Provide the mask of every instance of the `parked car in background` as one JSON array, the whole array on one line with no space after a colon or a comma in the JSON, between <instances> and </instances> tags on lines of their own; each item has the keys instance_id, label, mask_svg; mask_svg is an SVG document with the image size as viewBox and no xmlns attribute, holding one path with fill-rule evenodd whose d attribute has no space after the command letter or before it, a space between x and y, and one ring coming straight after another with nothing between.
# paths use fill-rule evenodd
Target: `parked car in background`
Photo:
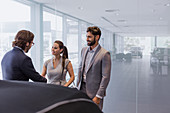
<instances>
[{"instance_id":1,"label":"parked car in background","mask_svg":"<svg viewBox=\"0 0 170 113\"><path fill-rule=\"evenodd\" d=\"M162 74L162 66L168 66L169 68L170 64L170 48L165 48L157 47L159 48L154 48L153 52L151 52L150 63L151 68L152 66L153 72L160 74Z\"/></svg>"},{"instance_id":2,"label":"parked car in background","mask_svg":"<svg viewBox=\"0 0 170 113\"><path fill-rule=\"evenodd\" d=\"M124 59L128 62L131 62L132 61L132 57L131 53L127 53L124 55Z\"/></svg>"},{"instance_id":3,"label":"parked car in background","mask_svg":"<svg viewBox=\"0 0 170 113\"><path fill-rule=\"evenodd\" d=\"M141 59L143 56L143 55L141 47L133 46L135 47L131 47L130 50L131 56L139 56Z\"/></svg>"},{"instance_id":4,"label":"parked car in background","mask_svg":"<svg viewBox=\"0 0 170 113\"><path fill-rule=\"evenodd\" d=\"M170 61L169 63L170 57L170 48L156 48L152 51L154 52L151 52L150 62L151 66L156 65L154 64L162 63L162 65L170 65Z\"/></svg>"}]
</instances>

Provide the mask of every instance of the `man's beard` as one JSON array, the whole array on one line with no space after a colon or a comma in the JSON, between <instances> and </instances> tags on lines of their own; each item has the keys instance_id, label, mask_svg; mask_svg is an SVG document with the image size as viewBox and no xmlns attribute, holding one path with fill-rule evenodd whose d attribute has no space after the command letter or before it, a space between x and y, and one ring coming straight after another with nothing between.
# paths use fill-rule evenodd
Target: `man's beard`
<instances>
[{"instance_id":1,"label":"man's beard","mask_svg":"<svg viewBox=\"0 0 170 113\"><path fill-rule=\"evenodd\" d=\"M27 54L30 48L29 46L26 46L25 51Z\"/></svg>"},{"instance_id":2,"label":"man's beard","mask_svg":"<svg viewBox=\"0 0 170 113\"><path fill-rule=\"evenodd\" d=\"M28 50L27 48L26 53L28 53L29 49Z\"/></svg>"},{"instance_id":3,"label":"man's beard","mask_svg":"<svg viewBox=\"0 0 170 113\"><path fill-rule=\"evenodd\" d=\"M95 37L94 40L91 42L86 44L89 46L93 46L96 42Z\"/></svg>"}]
</instances>

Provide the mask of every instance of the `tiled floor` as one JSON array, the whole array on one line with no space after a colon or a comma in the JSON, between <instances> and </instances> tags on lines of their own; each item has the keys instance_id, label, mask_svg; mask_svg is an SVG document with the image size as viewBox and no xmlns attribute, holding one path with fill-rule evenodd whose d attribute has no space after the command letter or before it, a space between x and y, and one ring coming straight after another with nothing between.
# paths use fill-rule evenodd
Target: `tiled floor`
<instances>
[{"instance_id":1,"label":"tiled floor","mask_svg":"<svg viewBox=\"0 0 170 113\"><path fill-rule=\"evenodd\" d=\"M150 66L150 57L145 55L142 59L138 58L134 58L131 62L118 62L114 61L112 64L112 72L111 79L109 85L107 89L107 95L104 99L104 107L103 109L104 113L170 113L170 76L167 71L168 71L167 67L163 67L163 71L162 75L154 74L153 73L152 69Z\"/></svg>"}]
</instances>

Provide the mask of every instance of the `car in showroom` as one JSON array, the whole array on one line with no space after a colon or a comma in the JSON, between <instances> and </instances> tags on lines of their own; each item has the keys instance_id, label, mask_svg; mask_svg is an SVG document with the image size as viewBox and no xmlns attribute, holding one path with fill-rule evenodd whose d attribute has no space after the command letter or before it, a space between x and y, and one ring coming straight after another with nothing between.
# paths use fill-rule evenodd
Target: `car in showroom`
<instances>
[{"instance_id":1,"label":"car in showroom","mask_svg":"<svg viewBox=\"0 0 170 113\"><path fill-rule=\"evenodd\" d=\"M0 80L0 108L0 113L103 113L99 108L92 100L92 99L87 96L88 95L84 93L76 88L65 87L63 86L53 84L49 84L37 82L15 81L17 80Z\"/></svg>"},{"instance_id":2,"label":"car in showroom","mask_svg":"<svg viewBox=\"0 0 170 113\"><path fill-rule=\"evenodd\" d=\"M156 47L158 48L153 48L155 49L151 52L150 61L150 65L152 68L154 73L161 74L162 74L162 69L163 71L162 67L166 67L169 68L170 66L170 48Z\"/></svg>"},{"instance_id":3,"label":"car in showroom","mask_svg":"<svg viewBox=\"0 0 170 113\"><path fill-rule=\"evenodd\" d=\"M141 59L143 56L143 55L141 47L134 46L130 48L130 52L132 57L135 56L139 56Z\"/></svg>"}]
</instances>

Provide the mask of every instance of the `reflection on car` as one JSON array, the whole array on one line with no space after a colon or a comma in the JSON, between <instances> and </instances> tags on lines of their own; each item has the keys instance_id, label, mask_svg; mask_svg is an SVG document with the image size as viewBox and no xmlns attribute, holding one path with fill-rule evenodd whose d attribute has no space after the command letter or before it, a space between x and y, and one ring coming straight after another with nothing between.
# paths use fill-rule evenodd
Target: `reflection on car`
<instances>
[{"instance_id":1,"label":"reflection on car","mask_svg":"<svg viewBox=\"0 0 170 113\"><path fill-rule=\"evenodd\" d=\"M165 66L169 67L170 65L170 48L162 48L158 47L160 48L154 48L153 52L151 52L150 62L150 66L152 67L154 73L161 74L162 74L162 66Z\"/></svg>"},{"instance_id":2,"label":"reflection on car","mask_svg":"<svg viewBox=\"0 0 170 113\"><path fill-rule=\"evenodd\" d=\"M141 47L131 47L130 50L131 55L134 56L139 56L141 59L142 57L143 56Z\"/></svg>"}]
</instances>

